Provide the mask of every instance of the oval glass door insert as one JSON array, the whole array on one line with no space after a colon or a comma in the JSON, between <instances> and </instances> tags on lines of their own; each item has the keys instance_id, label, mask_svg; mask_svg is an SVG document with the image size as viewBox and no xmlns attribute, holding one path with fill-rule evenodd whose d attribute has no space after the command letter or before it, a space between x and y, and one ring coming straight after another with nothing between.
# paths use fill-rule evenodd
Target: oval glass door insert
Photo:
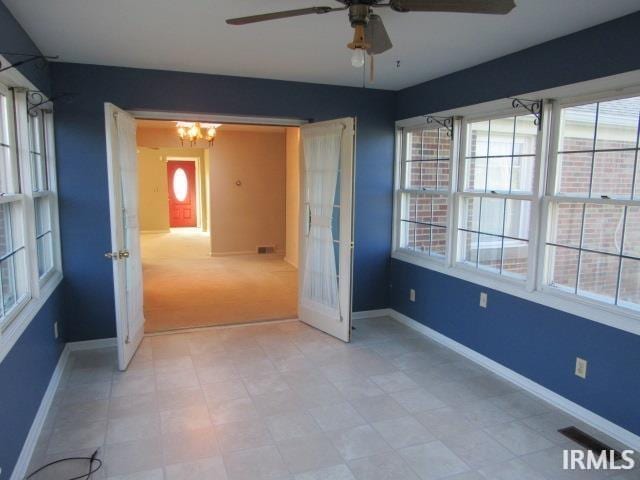
<instances>
[{"instance_id":1,"label":"oval glass door insert","mask_svg":"<svg viewBox=\"0 0 640 480\"><path fill-rule=\"evenodd\" d=\"M188 181L187 176L183 168L178 168L175 172L173 178L173 192L176 199L181 202L187 198L188 192Z\"/></svg>"}]
</instances>

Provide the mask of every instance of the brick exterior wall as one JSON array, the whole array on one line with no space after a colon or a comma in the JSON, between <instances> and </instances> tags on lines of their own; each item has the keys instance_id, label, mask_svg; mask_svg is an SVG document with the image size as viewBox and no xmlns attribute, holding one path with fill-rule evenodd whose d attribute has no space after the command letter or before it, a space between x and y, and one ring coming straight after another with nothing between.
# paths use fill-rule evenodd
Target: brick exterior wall
<instances>
[{"instance_id":1,"label":"brick exterior wall","mask_svg":"<svg viewBox=\"0 0 640 480\"><path fill-rule=\"evenodd\" d=\"M584 215L583 248L599 252L619 254L621 250L622 236L624 226L624 254L640 257L640 207L629 207L625 214L625 206L574 203L561 203L557 205L552 242L579 248ZM615 150L636 148L636 142L599 138L596 145L597 150L614 150L603 152L560 153L558 158L559 168L558 190L560 195L579 196L588 196L593 171L593 183L591 187L591 198L598 198L603 194L613 198L630 199L632 192L636 150ZM576 250L548 247L549 254L553 260L553 275L550 282L575 290L578 276L578 257L580 257L578 289L601 297L601 299L613 303L618 288L621 301L632 302L640 305L640 261L628 260L621 261L618 257L583 251L580 256ZM594 142L592 138L564 136L560 146L561 151L594 150ZM621 267L620 283L618 287L618 271ZM636 199L640 193L636 190Z\"/></svg>"},{"instance_id":2,"label":"brick exterior wall","mask_svg":"<svg viewBox=\"0 0 640 480\"><path fill-rule=\"evenodd\" d=\"M406 214L401 217L409 222L403 222L406 241L404 247L434 255L445 256L447 231L446 230L448 206L446 193L449 187L450 169L450 155L451 141L445 129L439 129L419 130L411 132L409 142L408 161L406 165L406 180L405 187L411 189L424 189L437 194L431 195L415 193L407 194L406 207ZM438 195L436 191L444 191L445 195Z\"/></svg>"}]
</instances>

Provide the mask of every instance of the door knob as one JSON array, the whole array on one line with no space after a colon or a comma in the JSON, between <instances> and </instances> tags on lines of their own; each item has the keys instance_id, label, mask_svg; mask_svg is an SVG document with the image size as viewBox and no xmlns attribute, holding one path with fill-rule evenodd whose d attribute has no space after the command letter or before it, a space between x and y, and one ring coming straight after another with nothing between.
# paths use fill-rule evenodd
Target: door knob
<instances>
[{"instance_id":1,"label":"door knob","mask_svg":"<svg viewBox=\"0 0 640 480\"><path fill-rule=\"evenodd\" d=\"M104 255L105 258L116 260L124 258L129 258L130 254L128 250L121 250L117 252L106 252Z\"/></svg>"}]
</instances>

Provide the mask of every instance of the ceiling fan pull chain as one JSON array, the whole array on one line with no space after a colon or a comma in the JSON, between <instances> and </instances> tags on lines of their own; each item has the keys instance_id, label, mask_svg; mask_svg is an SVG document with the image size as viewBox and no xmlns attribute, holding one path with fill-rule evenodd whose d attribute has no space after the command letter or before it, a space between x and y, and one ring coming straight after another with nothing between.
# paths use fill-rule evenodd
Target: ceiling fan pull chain
<instances>
[{"instance_id":1,"label":"ceiling fan pull chain","mask_svg":"<svg viewBox=\"0 0 640 480\"><path fill-rule=\"evenodd\" d=\"M370 61L370 70L369 83L374 83L375 72L374 65L374 57L373 55L369 55Z\"/></svg>"}]
</instances>

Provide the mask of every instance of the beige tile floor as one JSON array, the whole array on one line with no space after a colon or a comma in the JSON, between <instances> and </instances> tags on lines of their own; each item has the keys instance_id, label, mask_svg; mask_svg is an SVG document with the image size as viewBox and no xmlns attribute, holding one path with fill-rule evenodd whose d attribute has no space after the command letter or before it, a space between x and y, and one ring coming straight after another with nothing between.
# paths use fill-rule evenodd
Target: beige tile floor
<instances>
[{"instance_id":1,"label":"beige tile floor","mask_svg":"<svg viewBox=\"0 0 640 480\"><path fill-rule=\"evenodd\" d=\"M465 480L639 479L640 472L569 472L561 470L561 449L576 447L555 431L562 426L577 425L620 448L618 444L456 354L388 318L357 321L353 344L344 344L298 322L275 323L146 337L127 372L117 372L114 349L75 352L46 422L30 468L63 457L91 454L97 447L104 466L92 479L145 480L430 480L434 479ZM75 463L71 472L68 465L36 479L65 479L87 466Z\"/></svg>"}]
</instances>

